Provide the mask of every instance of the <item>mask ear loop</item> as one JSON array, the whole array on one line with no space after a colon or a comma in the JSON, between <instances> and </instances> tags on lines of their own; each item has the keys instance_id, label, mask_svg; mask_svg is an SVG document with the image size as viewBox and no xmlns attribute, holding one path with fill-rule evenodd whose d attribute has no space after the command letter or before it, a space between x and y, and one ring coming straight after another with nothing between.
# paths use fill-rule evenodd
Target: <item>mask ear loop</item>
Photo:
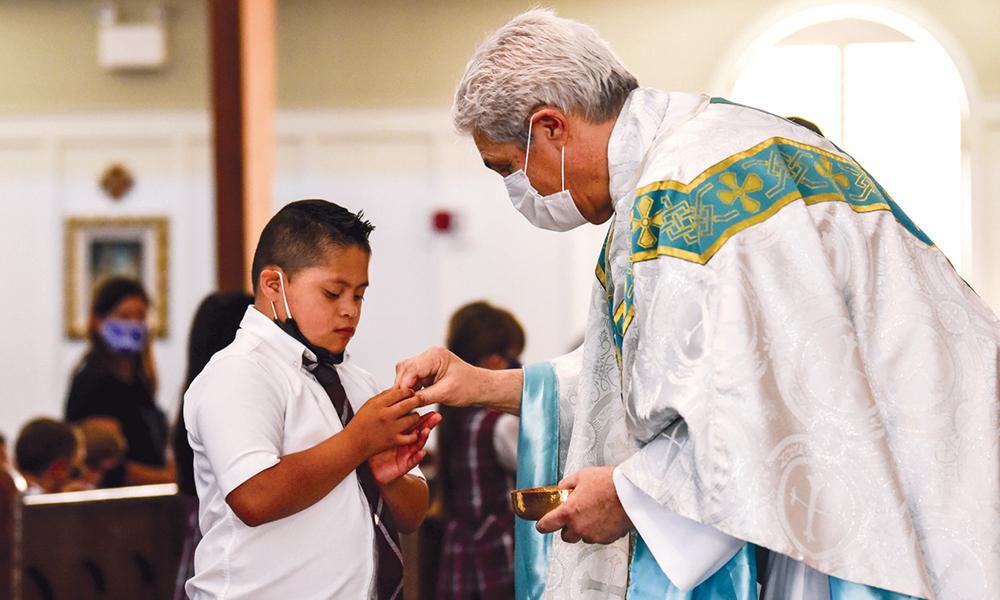
<instances>
[{"instance_id":1,"label":"mask ear loop","mask_svg":"<svg viewBox=\"0 0 1000 600\"><path fill-rule=\"evenodd\" d=\"M286 319L291 319L293 318L291 314L289 306L287 301L287 297L283 280L283 276L281 271L279 271L279 280L281 287L282 296L286 313Z\"/></svg>"},{"instance_id":2,"label":"mask ear loop","mask_svg":"<svg viewBox=\"0 0 1000 600\"><path fill-rule=\"evenodd\" d=\"M562 189L564 192L566 188L565 183L565 145L563 145L561 153L561 183Z\"/></svg>"},{"instance_id":3,"label":"mask ear loop","mask_svg":"<svg viewBox=\"0 0 1000 600\"><path fill-rule=\"evenodd\" d=\"M528 135L525 153L524 172L526 176L527 174L529 153L530 153L530 147L532 135L533 119L537 113L533 113L529 118L529 124Z\"/></svg>"}]
</instances>

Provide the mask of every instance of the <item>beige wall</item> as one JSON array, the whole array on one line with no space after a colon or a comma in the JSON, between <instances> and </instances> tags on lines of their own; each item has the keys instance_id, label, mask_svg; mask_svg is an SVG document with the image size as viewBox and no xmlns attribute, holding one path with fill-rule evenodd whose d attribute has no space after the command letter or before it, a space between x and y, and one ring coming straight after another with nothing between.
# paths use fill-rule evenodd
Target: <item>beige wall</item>
<instances>
[{"instance_id":1,"label":"beige wall","mask_svg":"<svg viewBox=\"0 0 1000 600\"><path fill-rule=\"evenodd\" d=\"M279 0L279 105L283 107L352 107L447 106L455 83L477 42L509 17L535 4L533 0L452 1L364 0ZM170 67L159 73L122 75L104 72L96 64L96 0L9 0L0 4L0 110L8 113L98 109L199 108L207 105L208 50L206 0L170 0ZM685 90L708 90L711 76L734 40L752 23L787 2L775 0L634 0L611 3L604 0L549 1L561 14L593 23L646 85ZM899 0L898 6L928 17L960 44L986 99L1000 99L1000 53L995 50L996 31L1000 31L1000 3L995 0ZM148 0L120 1L129 18L142 18Z\"/></svg>"},{"instance_id":2,"label":"beige wall","mask_svg":"<svg viewBox=\"0 0 1000 600\"><path fill-rule=\"evenodd\" d=\"M317 2L313 0L280 0L280 103L285 106L337 105L344 106L447 105L455 83L478 41L510 17L538 3L531 0L493 0L486 2L435 1L414 3L401 0ZM613 2L602 0L551 0L546 3L564 16L586 21L596 27L645 86L709 92L711 76L733 42L746 27L787 2L776 0L636 0ZM1000 30L1000 3L995 0L906 0L900 5L928 17L959 40L987 95L1000 98L1000 52L996 52L996 32Z\"/></svg>"},{"instance_id":3,"label":"beige wall","mask_svg":"<svg viewBox=\"0 0 1000 600\"><path fill-rule=\"evenodd\" d=\"M170 65L157 73L122 74L105 71L98 66L96 57L97 9L103 3L99 0L8 0L0 2L0 111L10 113L90 110L188 108L207 107L207 11L204 0L171 0L169 39ZM144 20L151 0L128 0L118 2L126 18Z\"/></svg>"}]
</instances>

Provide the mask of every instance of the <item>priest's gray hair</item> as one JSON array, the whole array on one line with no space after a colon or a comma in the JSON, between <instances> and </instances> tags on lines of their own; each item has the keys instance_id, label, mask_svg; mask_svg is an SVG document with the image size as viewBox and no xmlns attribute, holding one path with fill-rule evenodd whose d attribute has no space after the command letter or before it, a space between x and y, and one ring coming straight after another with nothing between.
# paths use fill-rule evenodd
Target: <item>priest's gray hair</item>
<instances>
[{"instance_id":1,"label":"priest's gray hair","mask_svg":"<svg viewBox=\"0 0 1000 600\"><path fill-rule=\"evenodd\" d=\"M592 123L604 122L616 116L630 92L638 87L637 81L593 28L580 22L560 17L549 9L535 9L515 17L485 40L478 48L468 64L457 89L452 112L455 127L464 134L480 133L496 144L517 140L523 146L527 140L527 121L533 111L542 106L550 106L578 116Z\"/></svg>"}]
</instances>

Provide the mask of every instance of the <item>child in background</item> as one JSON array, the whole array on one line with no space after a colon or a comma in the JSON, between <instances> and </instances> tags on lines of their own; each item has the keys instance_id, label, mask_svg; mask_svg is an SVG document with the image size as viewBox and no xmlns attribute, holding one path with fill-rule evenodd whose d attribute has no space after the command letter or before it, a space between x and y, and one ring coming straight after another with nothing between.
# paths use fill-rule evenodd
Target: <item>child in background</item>
<instances>
[{"instance_id":1,"label":"child in background","mask_svg":"<svg viewBox=\"0 0 1000 600\"><path fill-rule=\"evenodd\" d=\"M67 487L67 491L79 491L99 488L107 473L119 467L125 458L127 450L127 442L119 424L116 420L108 417L89 417L78 424L77 429L82 438L85 451L78 478Z\"/></svg>"},{"instance_id":2,"label":"child in background","mask_svg":"<svg viewBox=\"0 0 1000 600\"><path fill-rule=\"evenodd\" d=\"M72 426L66 423L47 418L37 418L27 423L19 432L15 445L15 459L17 468L27 481L26 495L61 492L66 484L70 481L80 457L79 439Z\"/></svg>"},{"instance_id":3,"label":"child in background","mask_svg":"<svg viewBox=\"0 0 1000 600\"><path fill-rule=\"evenodd\" d=\"M514 486L519 421L517 417L486 408L465 408L441 407L443 419L439 432L441 494L445 522L436 598L458 600L504 600L514 597L513 537L514 519L508 494ZM507 311L482 302L476 302L459 308L451 318L447 338L447 348L470 364L494 370L520 368L519 357L525 345L524 332L517 320Z\"/></svg>"},{"instance_id":4,"label":"child in background","mask_svg":"<svg viewBox=\"0 0 1000 600\"><path fill-rule=\"evenodd\" d=\"M373 378L343 354L357 327L368 282L371 224L341 207L318 199L288 204L273 217L262 232L252 263L255 304L247 309L235 341L213 357L185 394L184 417L193 454L203 537L195 552L195 575L185 586L191 599L354 598L402 599L402 557L398 533L416 531L428 508L427 485L416 466L425 454L423 446L440 417L432 412L422 417L413 412L421 403L410 390L392 389L379 393Z\"/></svg>"}]
</instances>

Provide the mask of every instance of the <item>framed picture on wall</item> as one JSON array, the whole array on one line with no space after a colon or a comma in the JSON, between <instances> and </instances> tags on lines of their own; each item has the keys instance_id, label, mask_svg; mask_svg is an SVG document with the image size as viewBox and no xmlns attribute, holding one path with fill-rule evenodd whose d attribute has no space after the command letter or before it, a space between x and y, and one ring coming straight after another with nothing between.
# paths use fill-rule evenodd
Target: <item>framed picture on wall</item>
<instances>
[{"instance_id":1,"label":"framed picture on wall","mask_svg":"<svg viewBox=\"0 0 1000 600\"><path fill-rule=\"evenodd\" d=\"M164 338L168 329L168 221L166 217L73 217L66 220L65 239L65 290L67 335L72 338L81 338L87 335L90 305L94 290L107 278L119 276L128 277L141 282L151 300L148 324L153 335Z\"/></svg>"}]
</instances>

